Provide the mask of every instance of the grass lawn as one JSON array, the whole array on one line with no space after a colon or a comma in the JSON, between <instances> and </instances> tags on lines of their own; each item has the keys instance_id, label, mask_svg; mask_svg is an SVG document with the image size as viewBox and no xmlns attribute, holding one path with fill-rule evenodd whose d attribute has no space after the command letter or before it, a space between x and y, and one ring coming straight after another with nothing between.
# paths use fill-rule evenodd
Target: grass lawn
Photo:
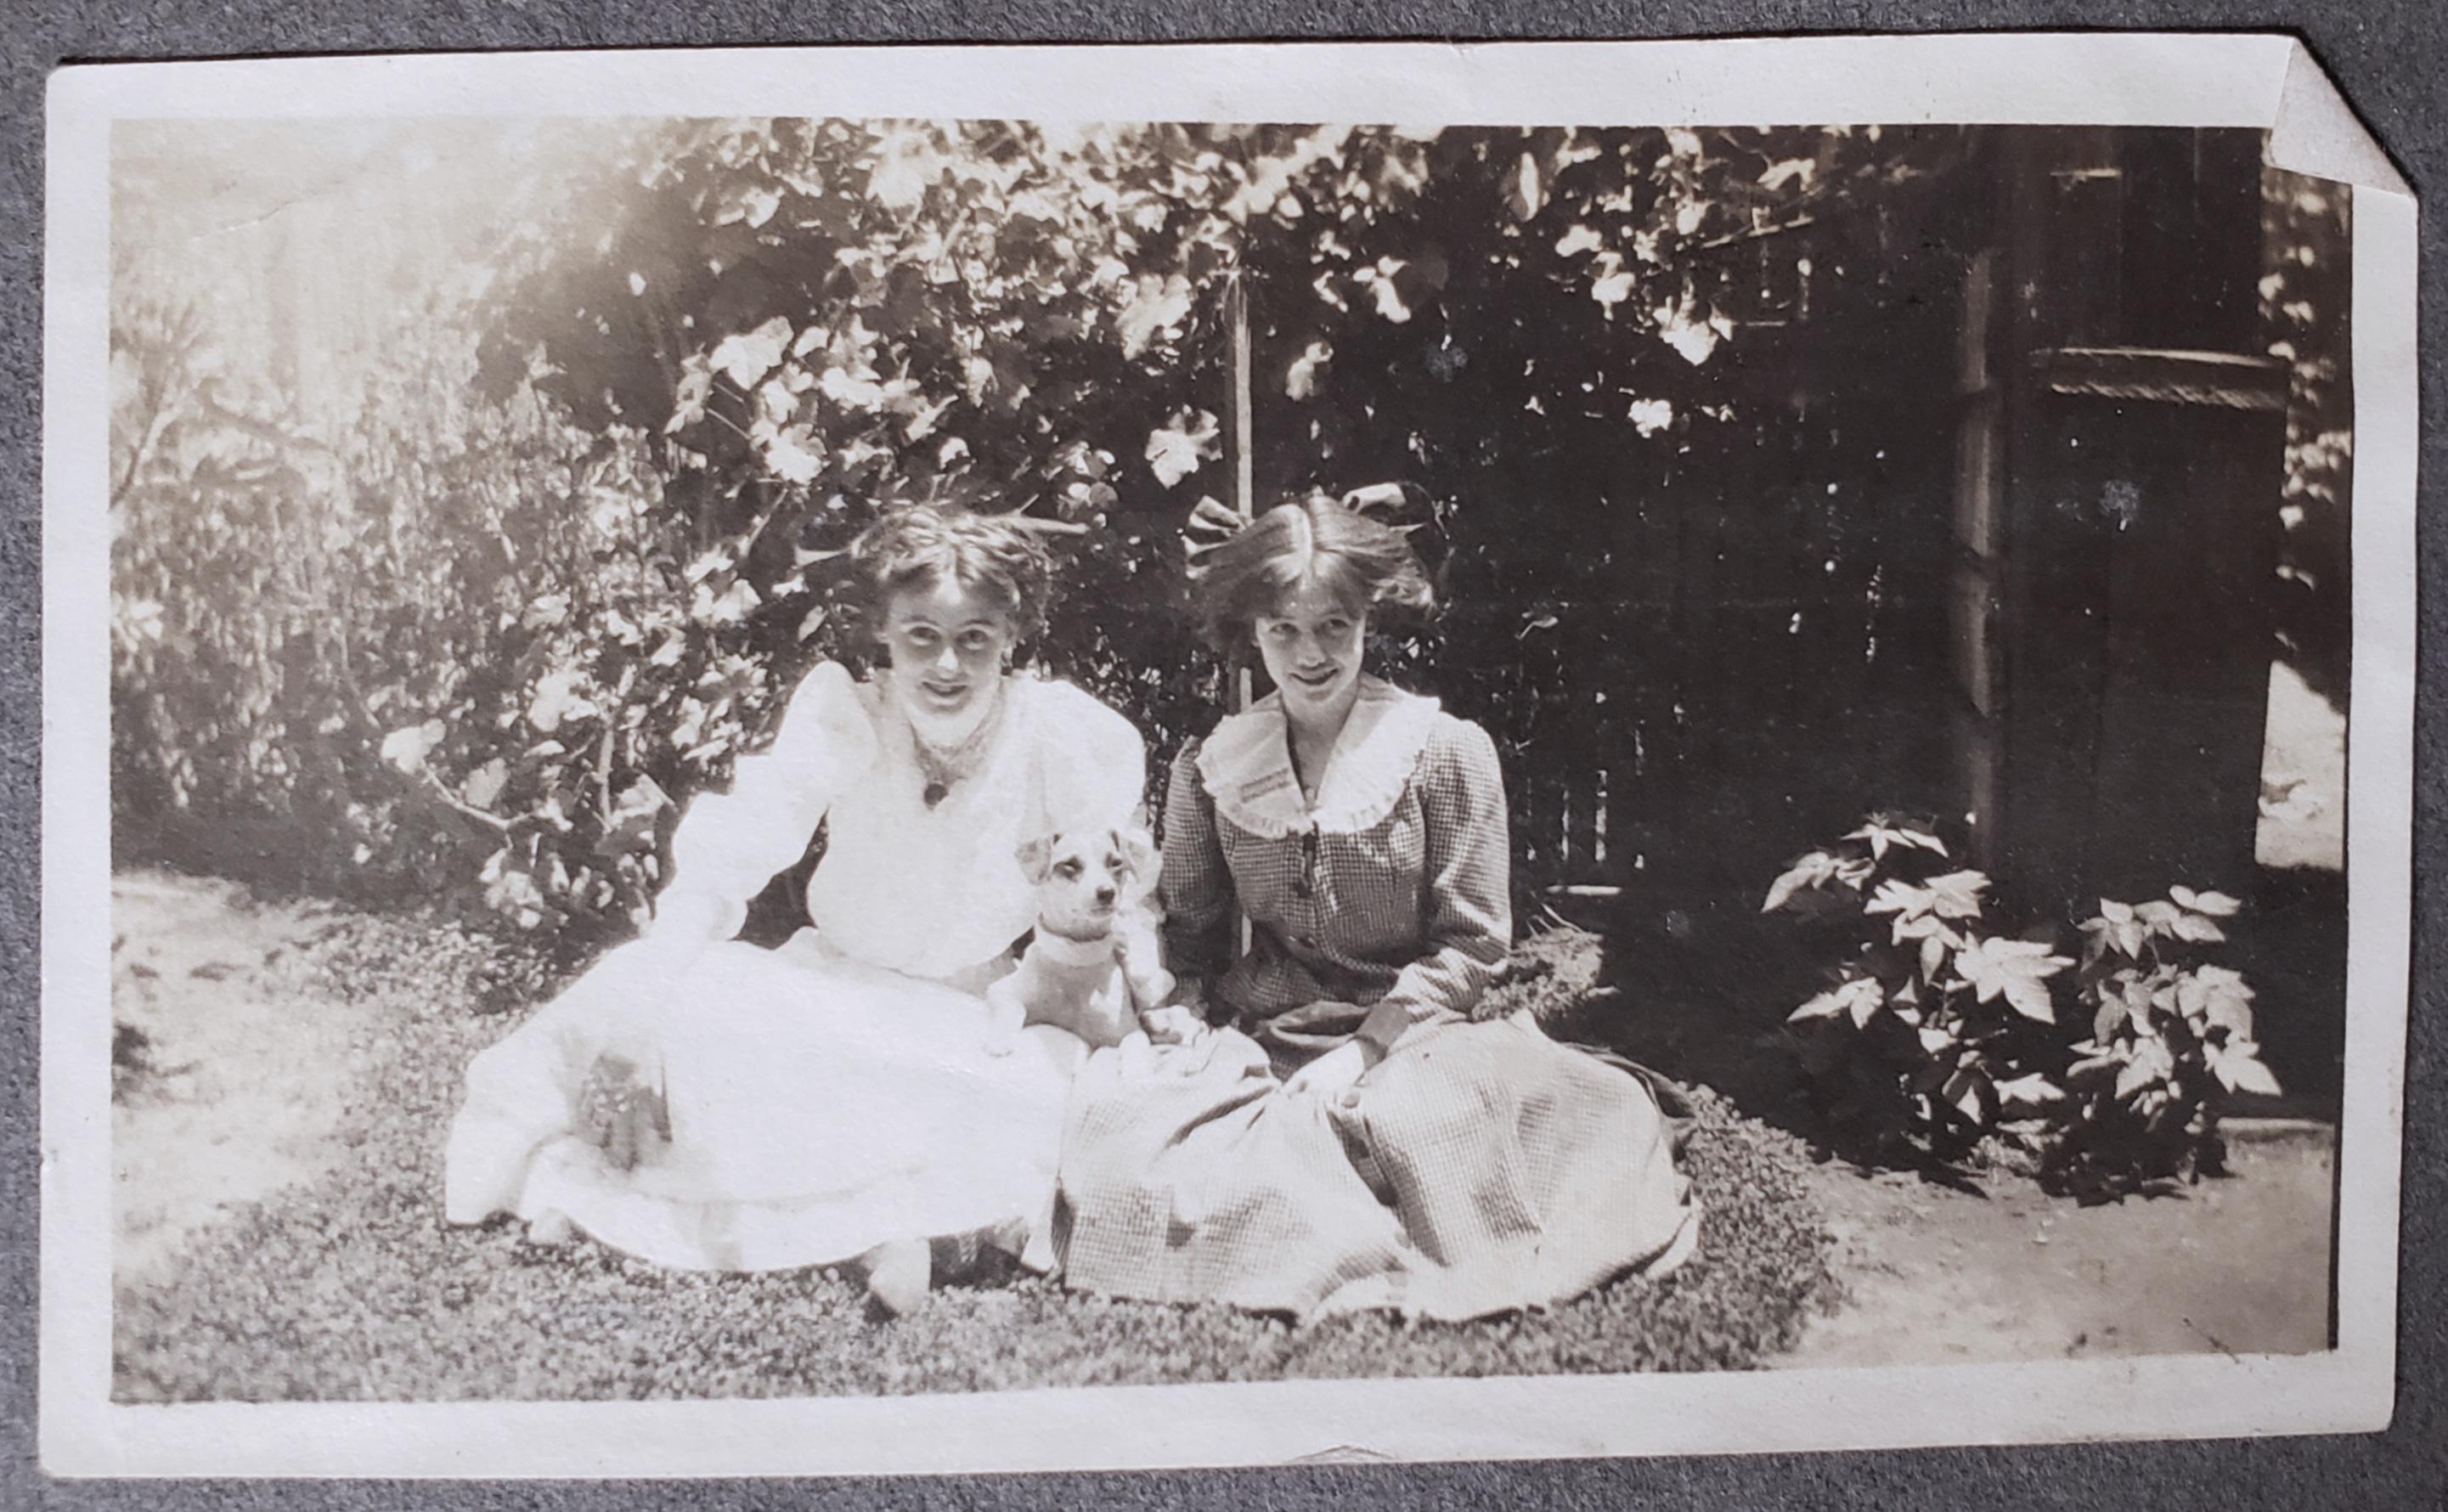
<instances>
[{"instance_id":1,"label":"grass lawn","mask_svg":"<svg viewBox=\"0 0 2448 1512\"><path fill-rule=\"evenodd\" d=\"M1700 1252L1663 1280L1628 1279L1555 1311L1451 1327L1364 1315L1304 1328L1230 1311L1100 1300L1008 1273L942 1289L919 1313L889 1323L870 1317L856 1281L822 1269L745 1276L660 1272L590 1243L535 1247L510 1223L454 1230L440 1221L440 1151L466 1062L516 1020L476 1007L491 962L482 943L449 927L300 904L259 904L227 884L159 874L124 875L115 890L114 1013L123 1026L113 1142L118 1183L114 1390L122 1401L580 1399L877 1393L1300 1377L1749 1368L1789 1349L1838 1295L1811 1158L1802 1143L1702 1091L1686 1163L1707 1214Z\"/></svg>"}]
</instances>

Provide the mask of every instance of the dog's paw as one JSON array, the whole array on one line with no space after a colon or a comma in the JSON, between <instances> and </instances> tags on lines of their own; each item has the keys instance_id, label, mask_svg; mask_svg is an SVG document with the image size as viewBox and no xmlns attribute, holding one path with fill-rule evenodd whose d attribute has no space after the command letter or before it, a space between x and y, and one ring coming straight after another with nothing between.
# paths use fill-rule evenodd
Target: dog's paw
<instances>
[{"instance_id":1,"label":"dog's paw","mask_svg":"<svg viewBox=\"0 0 2448 1512\"><path fill-rule=\"evenodd\" d=\"M983 1040L985 1053L997 1058L1010 1056L1020 1043L1025 1024L1025 1008L1015 1001L990 999Z\"/></svg>"}]
</instances>

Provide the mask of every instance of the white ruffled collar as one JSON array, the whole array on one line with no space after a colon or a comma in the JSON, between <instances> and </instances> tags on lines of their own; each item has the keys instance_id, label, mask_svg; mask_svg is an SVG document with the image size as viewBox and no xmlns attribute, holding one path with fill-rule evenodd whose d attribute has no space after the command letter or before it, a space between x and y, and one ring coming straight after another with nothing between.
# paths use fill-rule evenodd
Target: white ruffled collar
<instances>
[{"instance_id":1,"label":"white ruffled collar","mask_svg":"<svg viewBox=\"0 0 2448 1512\"><path fill-rule=\"evenodd\" d=\"M1221 813L1240 829L1267 839L1315 829L1344 834L1370 828L1389 814L1413 775L1442 707L1437 699L1406 692L1371 676L1363 676L1354 708L1336 742L1314 803L1306 800L1292 763L1288 721L1278 694L1270 694L1243 713L1226 718L1203 742L1197 759L1202 784Z\"/></svg>"}]
</instances>

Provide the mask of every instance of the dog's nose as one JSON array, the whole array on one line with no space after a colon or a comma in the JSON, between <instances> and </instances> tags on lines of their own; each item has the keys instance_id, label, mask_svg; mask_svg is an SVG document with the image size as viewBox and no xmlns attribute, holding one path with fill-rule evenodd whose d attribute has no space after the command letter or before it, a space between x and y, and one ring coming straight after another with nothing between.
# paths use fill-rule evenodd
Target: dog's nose
<instances>
[{"instance_id":1,"label":"dog's nose","mask_svg":"<svg viewBox=\"0 0 2448 1512\"><path fill-rule=\"evenodd\" d=\"M1104 884L1098 887L1095 893L1096 900L1101 904L1113 902L1117 896L1117 890L1112 884Z\"/></svg>"}]
</instances>

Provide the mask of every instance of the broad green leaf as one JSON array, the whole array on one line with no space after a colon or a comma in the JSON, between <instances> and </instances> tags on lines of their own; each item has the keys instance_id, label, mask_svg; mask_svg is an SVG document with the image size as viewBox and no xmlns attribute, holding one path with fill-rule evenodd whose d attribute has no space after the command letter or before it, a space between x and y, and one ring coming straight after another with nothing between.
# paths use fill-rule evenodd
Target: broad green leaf
<instances>
[{"instance_id":1,"label":"broad green leaf","mask_svg":"<svg viewBox=\"0 0 2448 1512\"><path fill-rule=\"evenodd\" d=\"M1597 230L1587 224L1576 223L1556 242L1554 249L1556 256L1568 258L1598 250L1603 244L1603 239Z\"/></svg>"},{"instance_id":2,"label":"broad green leaf","mask_svg":"<svg viewBox=\"0 0 2448 1512\"><path fill-rule=\"evenodd\" d=\"M2220 918L2231 917L2241 910L2242 901L2217 891L2206 891L2197 894L2193 907L2197 911Z\"/></svg>"},{"instance_id":3,"label":"broad green leaf","mask_svg":"<svg viewBox=\"0 0 2448 1512\"><path fill-rule=\"evenodd\" d=\"M2226 1029L2232 1037L2250 1038L2255 993L2238 972L2207 964L2194 969L2178 982L2178 1001L2185 1014Z\"/></svg>"},{"instance_id":4,"label":"broad green leaf","mask_svg":"<svg viewBox=\"0 0 2448 1512\"><path fill-rule=\"evenodd\" d=\"M1936 912L1941 917L1960 920L1979 917L1982 910L1980 895L1990 884L1990 878L1978 871L1960 871L1932 878L1927 885Z\"/></svg>"},{"instance_id":5,"label":"broad green leaf","mask_svg":"<svg viewBox=\"0 0 2448 1512\"><path fill-rule=\"evenodd\" d=\"M1875 979L1855 978L1815 996L1795 1009L1788 1017L1788 1023L1848 1015L1857 1027L1864 1025L1884 1006L1884 990Z\"/></svg>"},{"instance_id":6,"label":"broad green leaf","mask_svg":"<svg viewBox=\"0 0 2448 1512\"><path fill-rule=\"evenodd\" d=\"M1934 913L1925 913L1915 915L1899 915L1894 922L1891 933L1891 944L1900 945L1909 939L1937 939L1946 945L1960 945L1961 937Z\"/></svg>"},{"instance_id":7,"label":"broad green leaf","mask_svg":"<svg viewBox=\"0 0 2448 1512\"><path fill-rule=\"evenodd\" d=\"M1916 887L1892 878L1882 883L1874 895L1864 907L1865 913L1900 913L1906 917L1914 917L1928 913L1934 906L1935 896L1929 890Z\"/></svg>"},{"instance_id":8,"label":"broad green leaf","mask_svg":"<svg viewBox=\"0 0 2448 1512\"><path fill-rule=\"evenodd\" d=\"M1285 382L1285 391L1288 397L1297 401L1310 399L1319 392L1322 376L1332 357L1332 347L1325 340L1313 340L1288 367Z\"/></svg>"},{"instance_id":9,"label":"broad green leaf","mask_svg":"<svg viewBox=\"0 0 2448 1512\"><path fill-rule=\"evenodd\" d=\"M2132 1042L2127 1053L2127 1062L2116 1077L2115 1094L2120 1100L2132 1098L2137 1092L2161 1085L2175 1070L2173 1058L2166 1043L2156 1037L2146 1037Z\"/></svg>"},{"instance_id":10,"label":"broad green leaf","mask_svg":"<svg viewBox=\"0 0 2448 1512\"><path fill-rule=\"evenodd\" d=\"M812 482L823 469L821 460L808 446L813 439L806 427L794 427L775 437L765 448L766 465L773 473L787 482L801 484Z\"/></svg>"},{"instance_id":11,"label":"broad green leaf","mask_svg":"<svg viewBox=\"0 0 2448 1512\"><path fill-rule=\"evenodd\" d=\"M1884 858L1886 850L1893 846L1925 849L1942 856L1947 854L1944 845L1936 835L1905 826L1892 824L1874 819L1843 837L1846 839L1863 839L1869 842L1874 857Z\"/></svg>"},{"instance_id":12,"label":"broad green leaf","mask_svg":"<svg viewBox=\"0 0 2448 1512\"><path fill-rule=\"evenodd\" d=\"M1771 191L1783 190L1788 184L1793 184L1806 191L1810 188L1817 173L1817 163L1814 159L1797 158L1773 163L1760 174L1756 182L1763 187Z\"/></svg>"},{"instance_id":13,"label":"broad green leaf","mask_svg":"<svg viewBox=\"0 0 2448 1512\"><path fill-rule=\"evenodd\" d=\"M2281 1085L2258 1056L2257 1047L2247 1042L2231 1042L2211 1054L2212 1074L2229 1090L2273 1097L2284 1095Z\"/></svg>"},{"instance_id":14,"label":"broad green leaf","mask_svg":"<svg viewBox=\"0 0 2448 1512\"><path fill-rule=\"evenodd\" d=\"M1922 938L1920 949L1920 967L1923 979L1934 982L1944 968L1947 961L1948 942L1938 933L1934 932Z\"/></svg>"},{"instance_id":15,"label":"broad green leaf","mask_svg":"<svg viewBox=\"0 0 2448 1512\"><path fill-rule=\"evenodd\" d=\"M2111 1041L2128 1021L2129 1011L2123 998L2111 993L2103 997L2095 1012L2093 1026L2094 1039L2103 1043Z\"/></svg>"},{"instance_id":16,"label":"broad green leaf","mask_svg":"<svg viewBox=\"0 0 2448 1512\"><path fill-rule=\"evenodd\" d=\"M1968 1120L1978 1123L1986 1121L1987 1114L1986 1100L1995 1097L1994 1085L1984 1073L1969 1067L1961 1067L1947 1079L1941 1096Z\"/></svg>"},{"instance_id":17,"label":"broad green leaf","mask_svg":"<svg viewBox=\"0 0 2448 1512\"><path fill-rule=\"evenodd\" d=\"M1188 316L1193 304L1193 293L1187 278L1177 273L1169 277L1149 273L1132 282L1117 325L1125 356L1136 357L1146 352L1159 334L1177 325Z\"/></svg>"},{"instance_id":18,"label":"broad green leaf","mask_svg":"<svg viewBox=\"0 0 2448 1512\"><path fill-rule=\"evenodd\" d=\"M1834 859L1824 852L1814 852L1805 856L1776 879L1769 890L1761 911L1773 912L1784 906L1803 888L1817 888L1834 875Z\"/></svg>"},{"instance_id":19,"label":"broad green leaf","mask_svg":"<svg viewBox=\"0 0 2448 1512\"><path fill-rule=\"evenodd\" d=\"M1532 153L1524 151L1520 156L1505 186L1507 207L1517 220L1526 221L1536 217L1545 203L1543 180L1538 161Z\"/></svg>"},{"instance_id":20,"label":"broad green leaf","mask_svg":"<svg viewBox=\"0 0 2448 1512\"><path fill-rule=\"evenodd\" d=\"M2069 958L2053 954L2047 946L2032 942L1994 937L1973 940L1956 954L1956 967L1983 1003L2002 997L2018 1013L2040 1022L2056 1022L2046 980L2074 964Z\"/></svg>"},{"instance_id":21,"label":"broad green leaf","mask_svg":"<svg viewBox=\"0 0 2448 1512\"><path fill-rule=\"evenodd\" d=\"M2038 1112L2063 1101L2066 1096L2065 1091L2039 1072L1998 1081L1994 1085L2002 1110Z\"/></svg>"},{"instance_id":22,"label":"broad green leaf","mask_svg":"<svg viewBox=\"0 0 2448 1512\"><path fill-rule=\"evenodd\" d=\"M716 346L710 357L711 365L730 378L742 391L752 390L778 364L794 332L787 317L776 315L752 331L729 335Z\"/></svg>"},{"instance_id":23,"label":"broad green leaf","mask_svg":"<svg viewBox=\"0 0 2448 1512\"><path fill-rule=\"evenodd\" d=\"M469 773L463 786L463 796L466 802L478 809L490 810L507 785L508 776L507 763L502 757L494 757Z\"/></svg>"},{"instance_id":24,"label":"broad green leaf","mask_svg":"<svg viewBox=\"0 0 2448 1512\"><path fill-rule=\"evenodd\" d=\"M404 774L413 775L425 772L430 754L441 744L447 734L444 724L438 719L429 719L418 725L406 727L390 733L380 744L379 753L383 760Z\"/></svg>"},{"instance_id":25,"label":"broad green leaf","mask_svg":"<svg viewBox=\"0 0 2448 1512\"><path fill-rule=\"evenodd\" d=\"M2191 943L2213 943L2223 941L2228 937L2212 919L2205 915L2189 911L2180 913L2171 926L2171 932L2178 938Z\"/></svg>"},{"instance_id":26,"label":"broad green leaf","mask_svg":"<svg viewBox=\"0 0 2448 1512\"><path fill-rule=\"evenodd\" d=\"M2065 1075L2069 1085L2077 1086L2106 1082L2120 1069L2124 1062L2121 1058L2109 1054L2100 1054L2087 1057L2071 1064Z\"/></svg>"},{"instance_id":27,"label":"broad green leaf","mask_svg":"<svg viewBox=\"0 0 2448 1512\"><path fill-rule=\"evenodd\" d=\"M1170 489L1209 459L1221 454L1217 417L1208 411L1177 411L1166 426L1150 432L1144 453L1149 466L1162 485Z\"/></svg>"},{"instance_id":28,"label":"broad green leaf","mask_svg":"<svg viewBox=\"0 0 2448 1512\"><path fill-rule=\"evenodd\" d=\"M2139 1032L2151 1032L2152 1028L2152 1013L2159 1005L2156 1001L2157 995L2150 985L2129 973L2125 973L2119 990L2130 1020Z\"/></svg>"},{"instance_id":29,"label":"broad green leaf","mask_svg":"<svg viewBox=\"0 0 2448 1512\"><path fill-rule=\"evenodd\" d=\"M557 733L564 723L591 718L599 711L594 702L577 691L577 675L565 668L556 668L539 680L526 711L527 721L541 733L548 736Z\"/></svg>"}]
</instances>

